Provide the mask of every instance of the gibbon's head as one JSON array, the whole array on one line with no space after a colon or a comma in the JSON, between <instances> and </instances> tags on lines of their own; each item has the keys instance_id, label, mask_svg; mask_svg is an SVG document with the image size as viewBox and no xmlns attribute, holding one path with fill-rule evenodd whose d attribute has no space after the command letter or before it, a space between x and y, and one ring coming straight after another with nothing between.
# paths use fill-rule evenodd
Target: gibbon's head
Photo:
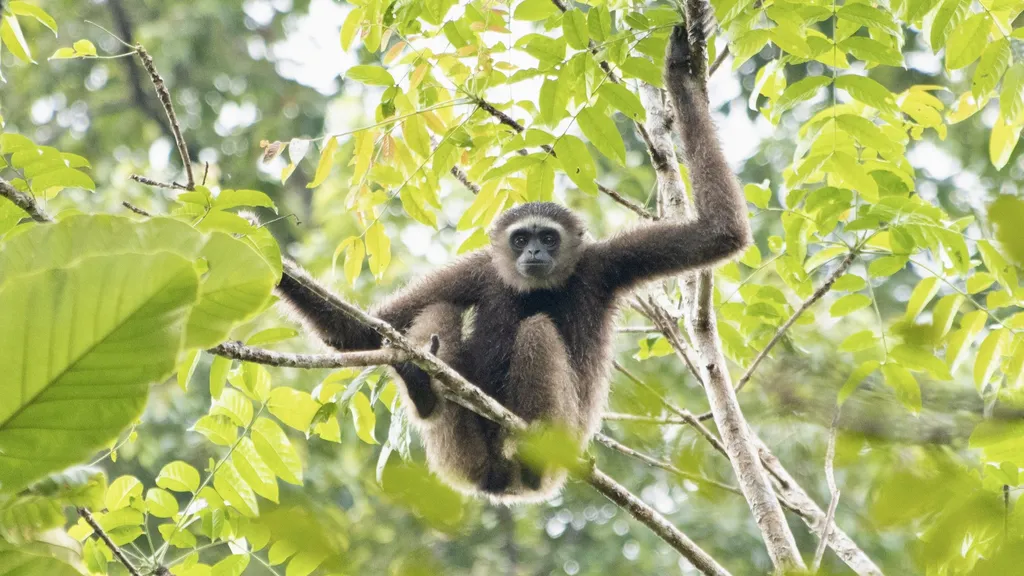
<instances>
[{"instance_id":1,"label":"gibbon's head","mask_svg":"<svg viewBox=\"0 0 1024 576\"><path fill-rule=\"evenodd\" d=\"M581 254L585 231L582 221L570 210L558 204L547 202L533 202L515 206L498 217L490 233L492 249L497 270L502 279L512 288L522 292L560 287L573 273Z\"/></svg>"}]
</instances>

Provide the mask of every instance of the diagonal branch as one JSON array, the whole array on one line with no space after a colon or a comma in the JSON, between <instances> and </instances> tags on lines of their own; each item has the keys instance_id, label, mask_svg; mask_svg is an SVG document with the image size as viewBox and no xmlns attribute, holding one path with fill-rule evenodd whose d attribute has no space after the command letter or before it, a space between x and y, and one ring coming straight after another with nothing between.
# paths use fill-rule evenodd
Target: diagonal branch
<instances>
[{"instance_id":1,"label":"diagonal branch","mask_svg":"<svg viewBox=\"0 0 1024 576\"><path fill-rule=\"evenodd\" d=\"M273 366L309 369L356 367L386 365L391 365L411 360L409 354L396 349L386 349L338 353L314 354L300 354L284 353L247 346L237 341L228 341L206 351L210 353L227 358Z\"/></svg>"},{"instance_id":2,"label":"diagonal branch","mask_svg":"<svg viewBox=\"0 0 1024 576\"><path fill-rule=\"evenodd\" d=\"M754 359L737 382L735 389L738 393L750 379L759 365L795 322L803 313L826 294L839 277L843 275L850 266L856 257L857 252L850 252L841 262L837 268L830 274L822 285L808 298L802 304L778 330L769 342Z\"/></svg>"},{"instance_id":3,"label":"diagonal branch","mask_svg":"<svg viewBox=\"0 0 1024 576\"><path fill-rule=\"evenodd\" d=\"M27 213L34 221L42 223L51 222L54 220L44 210L39 207L35 199L32 195L19 191L11 184L2 178L0 178L0 195L7 198L16 205Z\"/></svg>"},{"instance_id":4,"label":"diagonal branch","mask_svg":"<svg viewBox=\"0 0 1024 576\"><path fill-rule=\"evenodd\" d=\"M284 272L323 299L324 303L379 333L382 337L387 338L395 349L408 354L409 361L414 363L438 381L445 397L484 417L497 423L506 429L521 431L527 428L526 422L462 376L430 352L418 348L399 331L386 322L372 316L358 307L341 299L313 283L304 281L305 275L290 262L286 261ZM580 478L627 511L680 553L684 557L705 574L724 575L730 574L704 551L660 514L596 467L587 466L579 474Z\"/></svg>"},{"instance_id":5,"label":"diagonal branch","mask_svg":"<svg viewBox=\"0 0 1024 576\"><path fill-rule=\"evenodd\" d=\"M700 475L687 472L680 469L667 462L659 460L627 446L603 434L598 433L593 439L609 448L641 461L649 465L669 472L682 478L688 479L698 483L710 485L729 492L742 495L738 488Z\"/></svg>"},{"instance_id":6,"label":"diagonal branch","mask_svg":"<svg viewBox=\"0 0 1024 576\"><path fill-rule=\"evenodd\" d=\"M135 50L141 60L144 67L149 74L159 99L165 111L177 149L182 160L187 180L185 186L186 190L194 190L195 182L192 164L187 146L181 132L180 125L173 107L171 96L165 85L164 81L156 69L152 58L141 44L135 44Z\"/></svg>"},{"instance_id":7,"label":"diagonal branch","mask_svg":"<svg viewBox=\"0 0 1024 576\"><path fill-rule=\"evenodd\" d=\"M141 576L140 572L129 560L119 546L118 547L95 519L87 508L82 507L78 507L77 512L107 546L116 559L124 566L128 573L134 576Z\"/></svg>"}]
</instances>

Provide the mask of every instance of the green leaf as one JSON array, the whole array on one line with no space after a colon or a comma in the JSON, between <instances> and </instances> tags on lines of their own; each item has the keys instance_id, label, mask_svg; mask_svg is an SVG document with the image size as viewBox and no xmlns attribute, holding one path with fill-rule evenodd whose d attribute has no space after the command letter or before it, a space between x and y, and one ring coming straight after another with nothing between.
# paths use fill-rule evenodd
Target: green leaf
<instances>
[{"instance_id":1,"label":"green leaf","mask_svg":"<svg viewBox=\"0 0 1024 576\"><path fill-rule=\"evenodd\" d=\"M232 388L228 388L223 390L222 394L213 401L209 414L212 416L224 416L231 420L236 426L243 427L248 426L252 419L253 415L253 409L251 401L241 392Z\"/></svg>"},{"instance_id":2,"label":"green leaf","mask_svg":"<svg viewBox=\"0 0 1024 576\"><path fill-rule=\"evenodd\" d=\"M233 424L229 418L222 416L203 415L192 427L191 430L199 433L206 437L209 441L217 445L226 446L231 446L236 440L238 436L237 426Z\"/></svg>"},{"instance_id":3,"label":"green leaf","mask_svg":"<svg viewBox=\"0 0 1024 576\"><path fill-rule=\"evenodd\" d=\"M563 35L569 47L578 50L583 50L588 48L589 42L589 32L585 16L580 10L570 9L565 14L562 21L562 25ZM553 6L553 2L545 2L548 4ZM546 0L540 0L542 3Z\"/></svg>"},{"instance_id":4,"label":"green leaf","mask_svg":"<svg viewBox=\"0 0 1024 576\"><path fill-rule=\"evenodd\" d=\"M300 431L305 432L310 428L313 418L321 406L306 392L284 387L279 387L271 390L268 406L270 412L285 424Z\"/></svg>"},{"instance_id":5,"label":"green leaf","mask_svg":"<svg viewBox=\"0 0 1024 576\"><path fill-rule=\"evenodd\" d=\"M216 399L220 397L224 388L232 363L231 359L219 356L215 356L211 364L209 375L209 385L211 398Z\"/></svg>"},{"instance_id":6,"label":"green leaf","mask_svg":"<svg viewBox=\"0 0 1024 576\"><path fill-rule=\"evenodd\" d=\"M929 41L932 51L937 53L946 43L946 39L956 24L961 21L968 11L972 3L968 0L944 0L932 20Z\"/></svg>"},{"instance_id":7,"label":"green leaf","mask_svg":"<svg viewBox=\"0 0 1024 576\"><path fill-rule=\"evenodd\" d=\"M579 112L577 119L581 129L590 142L607 157L617 161L621 164L625 164L625 146L621 136L615 124L607 115L593 107L588 106Z\"/></svg>"},{"instance_id":8,"label":"green leaf","mask_svg":"<svg viewBox=\"0 0 1024 576\"><path fill-rule=\"evenodd\" d=\"M957 26L949 36L945 48L946 52L945 59L947 70L955 70L963 68L971 64L980 57L988 44L988 36L992 23L988 14L983 12L975 14Z\"/></svg>"},{"instance_id":9,"label":"green leaf","mask_svg":"<svg viewBox=\"0 0 1024 576\"><path fill-rule=\"evenodd\" d=\"M227 190L222 190L213 202L213 208L221 210L242 206L249 207L264 207L272 209L276 214L277 208L273 201L265 193L254 190L235 190L229 189Z\"/></svg>"},{"instance_id":10,"label":"green leaf","mask_svg":"<svg viewBox=\"0 0 1024 576\"><path fill-rule=\"evenodd\" d=\"M260 456L252 440L246 436L239 440L231 459L239 474L254 491L261 496L276 503L278 499L278 486L274 472L264 461Z\"/></svg>"},{"instance_id":11,"label":"green leaf","mask_svg":"<svg viewBox=\"0 0 1024 576\"><path fill-rule=\"evenodd\" d=\"M961 320L961 327L950 335L946 350L946 360L952 370L956 369L965 357L965 353L972 344L974 339L984 327L987 317L984 311L979 310L965 314Z\"/></svg>"},{"instance_id":12,"label":"green leaf","mask_svg":"<svg viewBox=\"0 0 1024 576\"><path fill-rule=\"evenodd\" d=\"M515 20L530 22L545 20L559 11L557 7L553 3L548 0L523 0L516 8L513 14Z\"/></svg>"},{"instance_id":13,"label":"green leaf","mask_svg":"<svg viewBox=\"0 0 1024 576\"><path fill-rule=\"evenodd\" d=\"M73 42L73 49L75 50L76 56L97 56L96 46L91 41L84 39Z\"/></svg>"},{"instance_id":14,"label":"green leaf","mask_svg":"<svg viewBox=\"0 0 1024 576\"><path fill-rule=\"evenodd\" d=\"M946 381L951 380L952 376L945 362L933 354L932 349L925 350L905 344L899 344L890 351L890 358L911 371L924 371L937 380Z\"/></svg>"},{"instance_id":15,"label":"green leaf","mask_svg":"<svg viewBox=\"0 0 1024 576\"><path fill-rule=\"evenodd\" d=\"M583 141L573 135L565 134L555 144L554 148L562 167L563 171L567 174L574 184L582 190L591 194L597 194L598 190L595 180L596 176L596 168L592 156Z\"/></svg>"},{"instance_id":16,"label":"green leaf","mask_svg":"<svg viewBox=\"0 0 1024 576\"><path fill-rule=\"evenodd\" d=\"M995 119L990 135L989 148L990 161L997 170L1001 170L1007 163L1018 141L1022 128L1022 124L1007 124L1001 115ZM1004 90L1007 82L1004 79Z\"/></svg>"},{"instance_id":17,"label":"green leaf","mask_svg":"<svg viewBox=\"0 0 1024 576\"><path fill-rule=\"evenodd\" d=\"M927 277L920 281L913 291L907 305L905 319L912 322L924 309L938 291L939 286L937 277Z\"/></svg>"},{"instance_id":18,"label":"green leaf","mask_svg":"<svg viewBox=\"0 0 1024 576\"><path fill-rule=\"evenodd\" d=\"M45 271L0 285L0 307L4 312L4 322L0 323L0 364L8 373L0 382L0 441L0 483L5 491L14 491L46 473L85 459L96 449L107 444L142 413L150 383L163 380L174 370L186 317L197 296L198 277L192 263L176 255L165 252L147 255L131 254L85 258L70 267ZM109 286L118 286L118 299L111 300Z\"/></svg>"},{"instance_id":19,"label":"green leaf","mask_svg":"<svg viewBox=\"0 0 1024 576\"><path fill-rule=\"evenodd\" d=\"M333 167L334 157L337 147L337 138L333 137L329 137L321 152L317 167L313 181L308 184L306 188L315 188L321 185L328 177ZM371 150L372 153L372 140L370 140Z\"/></svg>"},{"instance_id":20,"label":"green leaf","mask_svg":"<svg viewBox=\"0 0 1024 576\"><path fill-rule=\"evenodd\" d=\"M349 405L353 420L354 427L359 438L369 444L379 444L374 437L374 430L376 423L376 418L369 400L362 392L358 392L353 397Z\"/></svg>"},{"instance_id":21,"label":"green leaf","mask_svg":"<svg viewBox=\"0 0 1024 576\"><path fill-rule=\"evenodd\" d=\"M431 146L430 137L427 131L423 118L417 114L406 119L403 124L403 134L406 143L410 149L422 158L428 158L431 153Z\"/></svg>"},{"instance_id":22,"label":"green leaf","mask_svg":"<svg viewBox=\"0 0 1024 576\"><path fill-rule=\"evenodd\" d=\"M836 12L839 19L883 31L892 36L902 37L902 29L887 9L881 6L873 7L866 4L856 3L852 4L846 4Z\"/></svg>"},{"instance_id":23,"label":"green leaf","mask_svg":"<svg viewBox=\"0 0 1024 576\"><path fill-rule=\"evenodd\" d=\"M834 317L842 317L864 308L871 304L871 300L868 296L861 294L848 294L840 298L833 303L830 309L830 314Z\"/></svg>"},{"instance_id":24,"label":"green leaf","mask_svg":"<svg viewBox=\"0 0 1024 576\"><path fill-rule=\"evenodd\" d=\"M177 375L176 380L182 392L187 392L187 386L193 375L198 364L199 358L199 350L194 350L185 354L185 358L180 362L176 368Z\"/></svg>"},{"instance_id":25,"label":"green leaf","mask_svg":"<svg viewBox=\"0 0 1024 576\"><path fill-rule=\"evenodd\" d=\"M839 48L848 52L858 59L867 62L899 67L904 65L903 55L895 47L871 38L860 36L853 36L839 43Z\"/></svg>"},{"instance_id":26,"label":"green leaf","mask_svg":"<svg viewBox=\"0 0 1024 576\"><path fill-rule=\"evenodd\" d=\"M258 418L254 423L251 430L251 437L257 452L278 477L286 482L296 485L302 485L303 478L302 465L297 452L281 428L274 422L266 418Z\"/></svg>"},{"instance_id":27,"label":"green leaf","mask_svg":"<svg viewBox=\"0 0 1024 576\"><path fill-rule=\"evenodd\" d=\"M376 278L380 279L386 270L391 258L390 242L383 225L379 220L367 229L364 241L367 253L369 257L368 262L370 271Z\"/></svg>"},{"instance_id":28,"label":"green leaf","mask_svg":"<svg viewBox=\"0 0 1024 576\"><path fill-rule=\"evenodd\" d=\"M747 200L759 208L763 209L767 208L772 196L771 189L767 186L767 182L760 184L747 184L744 188L744 194Z\"/></svg>"},{"instance_id":29,"label":"green leaf","mask_svg":"<svg viewBox=\"0 0 1024 576\"><path fill-rule=\"evenodd\" d=\"M920 388L916 380L910 371L897 364L888 363L881 366L881 370L883 374L886 384L894 390L898 399L912 412L916 414L920 412L921 406L921 397Z\"/></svg>"},{"instance_id":30,"label":"green leaf","mask_svg":"<svg viewBox=\"0 0 1024 576\"><path fill-rule=\"evenodd\" d=\"M964 299L963 295L957 294L951 294L940 299L935 306L933 310L932 323L933 329L932 338L937 342L947 334Z\"/></svg>"},{"instance_id":31,"label":"green leaf","mask_svg":"<svg viewBox=\"0 0 1024 576\"><path fill-rule=\"evenodd\" d=\"M1024 420L1006 421L997 419L981 421L971 434L969 444L971 448L984 450L984 459L989 462L1019 462L1024 460Z\"/></svg>"},{"instance_id":32,"label":"green leaf","mask_svg":"<svg viewBox=\"0 0 1024 576\"><path fill-rule=\"evenodd\" d=\"M831 77L825 76L810 76L788 86L772 107L772 115L776 118L785 112L791 109L798 104L811 98L822 88L832 83Z\"/></svg>"},{"instance_id":33,"label":"green leaf","mask_svg":"<svg viewBox=\"0 0 1024 576\"><path fill-rule=\"evenodd\" d=\"M640 98L626 87L621 84L606 82L597 90L597 95L632 120L642 122L646 121L646 110L641 103Z\"/></svg>"},{"instance_id":34,"label":"green leaf","mask_svg":"<svg viewBox=\"0 0 1024 576\"><path fill-rule=\"evenodd\" d=\"M527 171L527 201L549 202L553 200L553 194L555 178L554 166L555 162L549 159L543 161L532 165Z\"/></svg>"},{"instance_id":35,"label":"green leaf","mask_svg":"<svg viewBox=\"0 0 1024 576\"><path fill-rule=\"evenodd\" d=\"M23 1L16 0L9 3L9 7L13 14L21 16L27 16L35 19L53 32L56 37L58 30L57 24L54 18L41 8Z\"/></svg>"},{"instance_id":36,"label":"green leaf","mask_svg":"<svg viewBox=\"0 0 1024 576\"><path fill-rule=\"evenodd\" d=\"M872 330L864 330L853 334L845 339L837 349L842 352L855 352L875 347L878 343L878 339Z\"/></svg>"},{"instance_id":37,"label":"green leaf","mask_svg":"<svg viewBox=\"0 0 1024 576\"><path fill-rule=\"evenodd\" d=\"M245 482L232 462L228 461L221 464L214 476L213 487L225 500L229 504L244 516L249 517L257 517L259 513L258 505L255 494L251 487Z\"/></svg>"},{"instance_id":38,"label":"green leaf","mask_svg":"<svg viewBox=\"0 0 1024 576\"><path fill-rule=\"evenodd\" d=\"M835 83L836 87L844 90L857 100L882 112L896 113L897 109L894 96L885 86L870 78L863 76L849 74L838 77Z\"/></svg>"},{"instance_id":39,"label":"green leaf","mask_svg":"<svg viewBox=\"0 0 1024 576\"><path fill-rule=\"evenodd\" d=\"M0 557L3 561L2 565L6 573L28 576L81 576L82 572L76 567L82 563L78 553L71 552L77 548L77 542L65 542L53 543L42 541L14 544L0 539Z\"/></svg>"},{"instance_id":40,"label":"green leaf","mask_svg":"<svg viewBox=\"0 0 1024 576\"><path fill-rule=\"evenodd\" d=\"M997 238L1006 251L1006 255L1019 266L1024 267L1024 235L1021 230L1021 226L1024 221L1024 201L1014 196L1008 195L1000 195L990 206L988 212L989 219L995 226Z\"/></svg>"},{"instance_id":41,"label":"green leaf","mask_svg":"<svg viewBox=\"0 0 1024 576\"><path fill-rule=\"evenodd\" d=\"M648 83L658 88L662 88L663 84L662 71L653 63L649 60L637 57L628 57L622 63L620 67L625 77L636 78Z\"/></svg>"},{"instance_id":42,"label":"green leaf","mask_svg":"<svg viewBox=\"0 0 1024 576\"><path fill-rule=\"evenodd\" d=\"M147 491L145 500L147 512L151 515L160 518L169 518L178 513L179 509L178 504L175 498L171 493L159 488L152 488Z\"/></svg>"},{"instance_id":43,"label":"green leaf","mask_svg":"<svg viewBox=\"0 0 1024 576\"><path fill-rule=\"evenodd\" d=\"M1006 329L997 329L990 332L979 347L973 372L974 380L977 390L981 393L999 365L1005 344L1008 342L1010 334Z\"/></svg>"},{"instance_id":44,"label":"green leaf","mask_svg":"<svg viewBox=\"0 0 1024 576\"><path fill-rule=\"evenodd\" d=\"M999 99L1001 116L1006 123L1012 125L1018 124L1022 120L1021 114L1024 109L1024 62L1018 62L1009 68L1004 77Z\"/></svg>"},{"instance_id":45,"label":"green leaf","mask_svg":"<svg viewBox=\"0 0 1024 576\"><path fill-rule=\"evenodd\" d=\"M198 491L200 482L200 477L198 471L190 465L182 461L174 461L164 466L160 471L155 480L156 485L162 488L178 492L189 492L194 493Z\"/></svg>"},{"instance_id":46,"label":"green leaf","mask_svg":"<svg viewBox=\"0 0 1024 576\"><path fill-rule=\"evenodd\" d=\"M795 56L803 58L809 58L812 52L805 37L806 33L797 26L785 21L777 23L777 26L770 30L770 37L772 41L784 51Z\"/></svg>"},{"instance_id":47,"label":"green leaf","mask_svg":"<svg viewBox=\"0 0 1024 576\"><path fill-rule=\"evenodd\" d=\"M880 367L880 362L874 360L870 360L861 364L853 371L844 384L838 394L838 402L841 406L856 389L866 378Z\"/></svg>"},{"instance_id":48,"label":"green leaf","mask_svg":"<svg viewBox=\"0 0 1024 576\"><path fill-rule=\"evenodd\" d=\"M368 85L391 86L395 86L395 81L391 73L382 67L374 65L357 65L350 68L346 74L346 78Z\"/></svg>"},{"instance_id":49,"label":"green leaf","mask_svg":"<svg viewBox=\"0 0 1024 576\"><path fill-rule=\"evenodd\" d=\"M245 342L247 346L259 346L278 342L296 337L299 333L296 329L285 327L277 327L262 330L248 337Z\"/></svg>"},{"instance_id":50,"label":"green leaf","mask_svg":"<svg viewBox=\"0 0 1024 576\"><path fill-rule=\"evenodd\" d=\"M908 256L898 255L892 255L879 258L871 262L868 268L869 277L885 277L890 276L898 272L904 268L909 260Z\"/></svg>"},{"instance_id":51,"label":"green leaf","mask_svg":"<svg viewBox=\"0 0 1024 576\"><path fill-rule=\"evenodd\" d=\"M1011 62L1011 44L1009 40L1004 38L988 44L981 55L981 59L973 74L972 80L971 93L976 98L987 96L994 90Z\"/></svg>"},{"instance_id":52,"label":"green leaf","mask_svg":"<svg viewBox=\"0 0 1024 576\"><path fill-rule=\"evenodd\" d=\"M0 20L0 40L14 56L23 62L34 65L34 61L17 19L14 15L6 14L2 14L2 20Z\"/></svg>"},{"instance_id":53,"label":"green leaf","mask_svg":"<svg viewBox=\"0 0 1024 576\"><path fill-rule=\"evenodd\" d=\"M835 291L856 292L864 289L868 286L866 282L862 277L848 273L839 278L833 285L832 288Z\"/></svg>"},{"instance_id":54,"label":"green leaf","mask_svg":"<svg viewBox=\"0 0 1024 576\"><path fill-rule=\"evenodd\" d=\"M105 505L109 512L116 511L127 507L131 504L133 499L141 500L143 495L143 487L140 481L133 476L126 475L118 478L109 484L105 498Z\"/></svg>"},{"instance_id":55,"label":"green leaf","mask_svg":"<svg viewBox=\"0 0 1024 576\"><path fill-rule=\"evenodd\" d=\"M210 571L210 576L241 576L250 562L250 554L236 554L226 557L215 564Z\"/></svg>"},{"instance_id":56,"label":"green leaf","mask_svg":"<svg viewBox=\"0 0 1024 576\"><path fill-rule=\"evenodd\" d=\"M95 191L95 184L91 178L84 173L72 168L65 167L45 172L31 179L31 186L34 193L42 195L54 189L71 188L76 187L91 191Z\"/></svg>"}]
</instances>

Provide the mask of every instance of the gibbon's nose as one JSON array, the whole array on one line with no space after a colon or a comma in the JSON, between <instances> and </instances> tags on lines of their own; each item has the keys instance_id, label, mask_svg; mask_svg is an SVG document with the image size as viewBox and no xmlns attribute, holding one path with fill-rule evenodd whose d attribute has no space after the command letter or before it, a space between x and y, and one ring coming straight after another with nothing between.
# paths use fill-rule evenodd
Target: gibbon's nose
<instances>
[{"instance_id":1,"label":"gibbon's nose","mask_svg":"<svg viewBox=\"0 0 1024 576\"><path fill-rule=\"evenodd\" d=\"M527 249L526 251L528 255L532 258L534 258L540 254L541 253L541 249Z\"/></svg>"}]
</instances>

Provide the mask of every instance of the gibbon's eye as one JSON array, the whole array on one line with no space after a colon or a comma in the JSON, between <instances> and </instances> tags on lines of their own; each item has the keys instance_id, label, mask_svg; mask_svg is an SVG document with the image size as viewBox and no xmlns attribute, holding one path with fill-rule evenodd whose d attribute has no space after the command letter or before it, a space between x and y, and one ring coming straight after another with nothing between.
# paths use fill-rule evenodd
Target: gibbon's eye
<instances>
[{"instance_id":1,"label":"gibbon's eye","mask_svg":"<svg viewBox=\"0 0 1024 576\"><path fill-rule=\"evenodd\" d=\"M552 247L556 244L558 239L556 234L550 232L546 233L543 233L540 238L542 243L543 244L548 247Z\"/></svg>"},{"instance_id":2,"label":"gibbon's eye","mask_svg":"<svg viewBox=\"0 0 1024 576\"><path fill-rule=\"evenodd\" d=\"M528 239L526 235L522 234L517 234L512 237L511 242L512 246L517 249L522 250L528 244Z\"/></svg>"}]
</instances>

